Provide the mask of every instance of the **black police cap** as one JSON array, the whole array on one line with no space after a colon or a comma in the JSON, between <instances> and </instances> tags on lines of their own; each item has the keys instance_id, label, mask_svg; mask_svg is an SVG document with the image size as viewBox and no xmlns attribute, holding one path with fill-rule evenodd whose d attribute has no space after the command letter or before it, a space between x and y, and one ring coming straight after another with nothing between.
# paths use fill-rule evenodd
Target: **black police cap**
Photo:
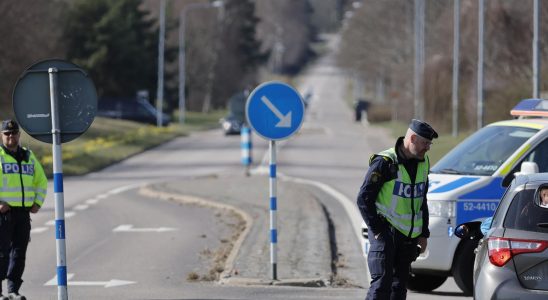
<instances>
[{"instance_id":1,"label":"black police cap","mask_svg":"<svg viewBox=\"0 0 548 300\"><path fill-rule=\"evenodd\" d=\"M409 127L410 129L420 136L426 139L431 140L435 138L438 138L438 133L427 123L423 121L415 119L413 119L410 124Z\"/></svg>"},{"instance_id":2,"label":"black police cap","mask_svg":"<svg viewBox=\"0 0 548 300\"><path fill-rule=\"evenodd\" d=\"M19 130L19 126L17 122L13 120L9 119L2 121L1 131L4 132L8 132L17 131Z\"/></svg>"}]
</instances>

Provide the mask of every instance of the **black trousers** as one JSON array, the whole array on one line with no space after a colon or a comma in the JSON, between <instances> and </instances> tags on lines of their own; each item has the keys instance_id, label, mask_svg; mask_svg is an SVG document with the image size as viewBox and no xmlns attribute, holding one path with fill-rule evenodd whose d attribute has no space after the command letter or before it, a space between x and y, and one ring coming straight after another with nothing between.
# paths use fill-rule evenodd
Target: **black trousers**
<instances>
[{"instance_id":1,"label":"black trousers","mask_svg":"<svg viewBox=\"0 0 548 300\"><path fill-rule=\"evenodd\" d=\"M417 250L417 238L410 239L391 226L386 226L377 239L370 233L368 238L370 243L370 248L367 261L371 277L371 284L366 299L392 299L406 299L407 291L406 286L409 276L411 262L416 258Z\"/></svg>"},{"instance_id":2,"label":"black trousers","mask_svg":"<svg viewBox=\"0 0 548 300\"><path fill-rule=\"evenodd\" d=\"M21 208L12 208L4 214L0 214L0 280L8 279L8 292L18 292L22 282L22 276L24 271L25 265L27 247L30 239L30 232L31 228L29 211ZM1 284L0 289L1 292Z\"/></svg>"}]
</instances>

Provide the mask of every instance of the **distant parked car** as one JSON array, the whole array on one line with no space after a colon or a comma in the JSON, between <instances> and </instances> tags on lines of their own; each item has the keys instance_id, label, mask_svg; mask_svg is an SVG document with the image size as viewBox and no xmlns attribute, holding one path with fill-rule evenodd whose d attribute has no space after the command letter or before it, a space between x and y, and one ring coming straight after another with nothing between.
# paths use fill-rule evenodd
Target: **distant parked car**
<instances>
[{"instance_id":1,"label":"distant parked car","mask_svg":"<svg viewBox=\"0 0 548 300\"><path fill-rule=\"evenodd\" d=\"M225 135L231 135L240 134L241 132L242 127L245 123L243 121L238 119L233 116L228 116L220 119L220 123L222 128Z\"/></svg>"},{"instance_id":2,"label":"distant parked car","mask_svg":"<svg viewBox=\"0 0 548 300\"><path fill-rule=\"evenodd\" d=\"M542 205L540 198L540 191L544 188L548 189L548 173L539 173L535 174L518 175L507 189L492 219L486 219L483 223L478 221L465 223L458 226L454 234L463 239L473 239L479 241L476 251L473 274L474 294L474 299L548 299L548 207Z\"/></svg>"},{"instance_id":3,"label":"distant parked car","mask_svg":"<svg viewBox=\"0 0 548 300\"><path fill-rule=\"evenodd\" d=\"M245 124L245 108L247 97L250 93L246 90L235 94L228 100L228 108L229 112L228 115L220 119L219 122L220 123L224 133L226 135L240 134L242 126Z\"/></svg>"},{"instance_id":4,"label":"distant parked car","mask_svg":"<svg viewBox=\"0 0 548 300\"><path fill-rule=\"evenodd\" d=\"M157 124L157 109L149 103L146 99L139 98L111 97L103 97L98 102L98 111L97 115L110 118L122 119L145 123L155 125ZM162 116L162 126L168 126L172 119L167 114L163 113Z\"/></svg>"}]
</instances>

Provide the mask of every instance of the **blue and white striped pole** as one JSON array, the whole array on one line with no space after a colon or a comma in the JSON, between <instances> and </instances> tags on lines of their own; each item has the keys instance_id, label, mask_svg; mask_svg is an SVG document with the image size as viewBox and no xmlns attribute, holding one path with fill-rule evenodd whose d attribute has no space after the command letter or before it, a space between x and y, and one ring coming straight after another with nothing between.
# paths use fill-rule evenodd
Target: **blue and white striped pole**
<instances>
[{"instance_id":1,"label":"blue and white striped pole","mask_svg":"<svg viewBox=\"0 0 548 300\"><path fill-rule=\"evenodd\" d=\"M61 142L60 129L58 115L58 101L57 92L58 68L48 68L50 88L51 118L52 122L52 135L53 141L52 145L53 159L54 192L55 204L55 226L56 238L57 260L57 273L58 295L58 300L68 300L67 283L66 250L65 237L64 202L63 185L62 162Z\"/></svg>"},{"instance_id":2,"label":"blue and white striped pole","mask_svg":"<svg viewBox=\"0 0 548 300\"><path fill-rule=\"evenodd\" d=\"M276 150L275 141L271 140L269 145L270 155L270 176L269 180L270 186L270 222L271 244L271 253L272 275L272 280L277 280L277 191L276 168Z\"/></svg>"},{"instance_id":3,"label":"blue and white striped pole","mask_svg":"<svg viewBox=\"0 0 548 300\"><path fill-rule=\"evenodd\" d=\"M245 175L248 176L250 175L250 166L252 162L252 146L251 133L251 129L245 125L244 124L241 130L241 161L245 168Z\"/></svg>"}]
</instances>

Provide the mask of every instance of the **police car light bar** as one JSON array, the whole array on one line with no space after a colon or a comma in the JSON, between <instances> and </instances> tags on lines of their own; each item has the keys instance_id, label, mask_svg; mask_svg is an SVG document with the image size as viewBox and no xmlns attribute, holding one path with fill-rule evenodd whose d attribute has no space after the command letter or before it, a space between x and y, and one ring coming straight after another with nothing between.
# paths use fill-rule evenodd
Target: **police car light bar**
<instances>
[{"instance_id":1,"label":"police car light bar","mask_svg":"<svg viewBox=\"0 0 548 300\"><path fill-rule=\"evenodd\" d=\"M510 114L513 116L518 116L523 117L527 116L534 117L548 117L548 100L542 99L526 99L521 101L511 110Z\"/></svg>"}]
</instances>

